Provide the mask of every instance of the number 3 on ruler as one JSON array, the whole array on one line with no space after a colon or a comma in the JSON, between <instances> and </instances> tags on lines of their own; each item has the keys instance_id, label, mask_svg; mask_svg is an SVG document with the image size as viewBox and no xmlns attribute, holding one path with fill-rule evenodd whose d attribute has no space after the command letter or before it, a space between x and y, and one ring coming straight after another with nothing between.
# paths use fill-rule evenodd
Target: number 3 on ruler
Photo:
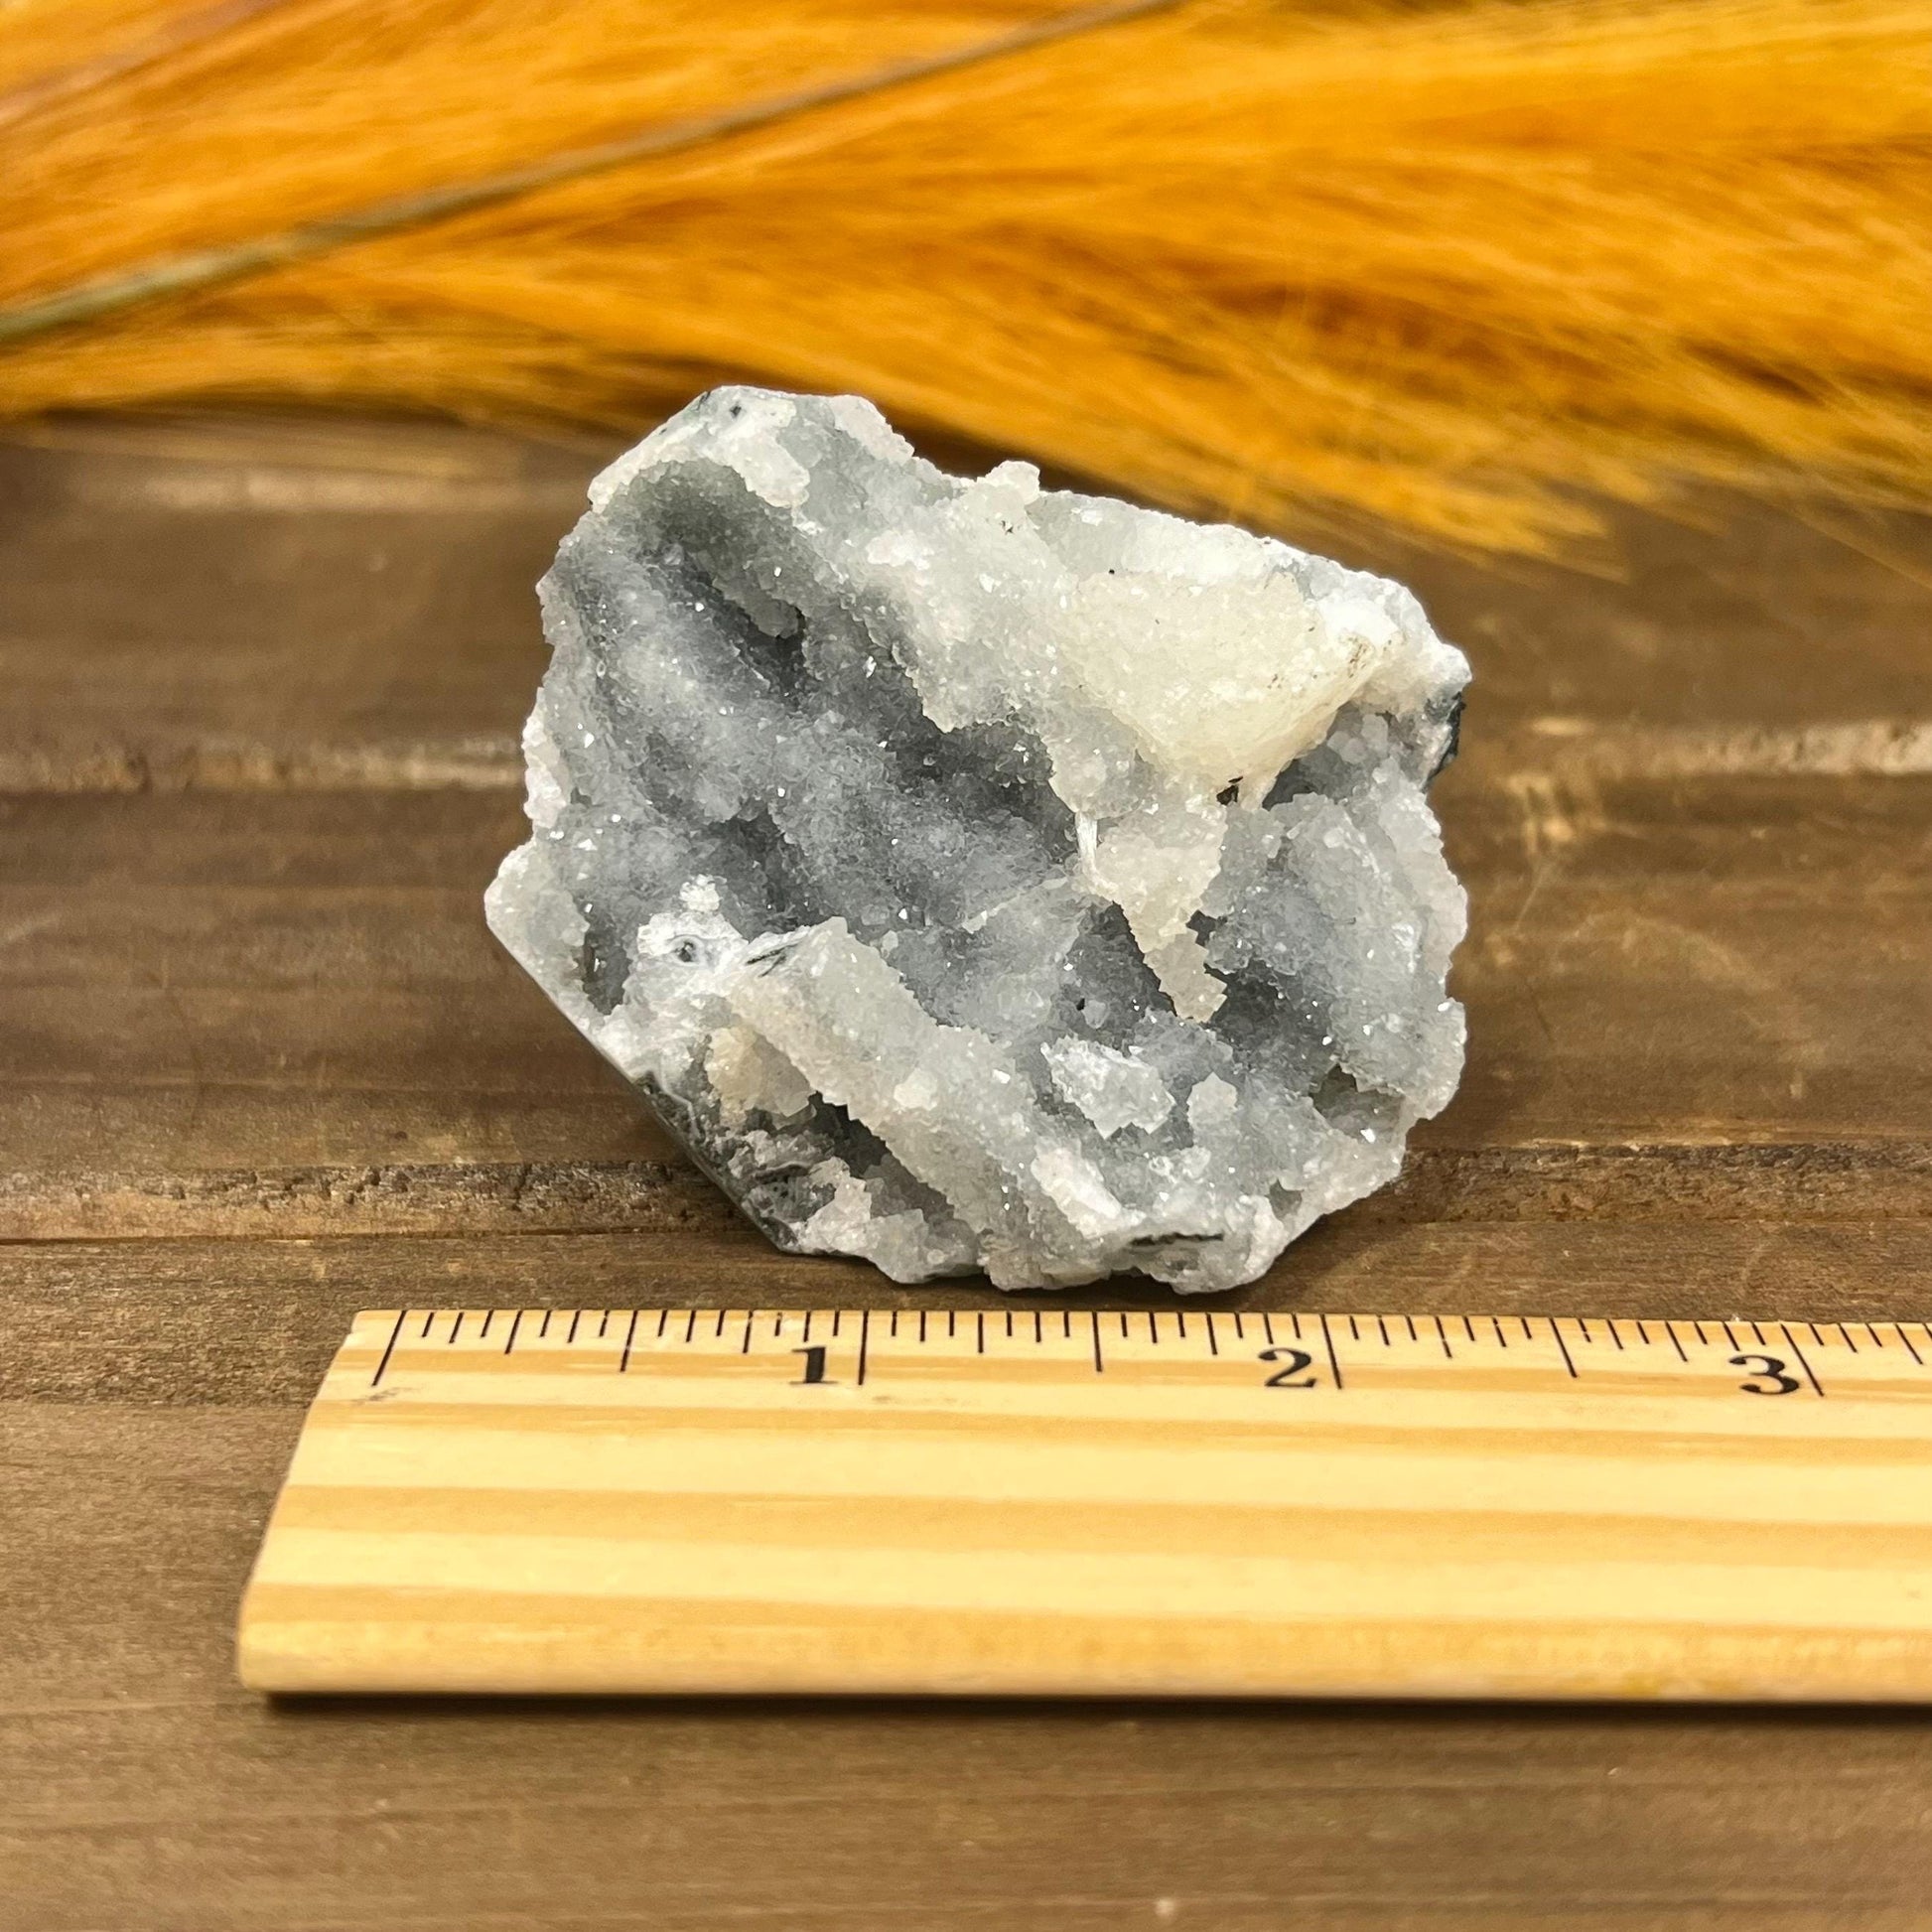
<instances>
[{"instance_id":1,"label":"number 3 on ruler","mask_svg":"<svg viewBox=\"0 0 1932 1932\"><path fill-rule=\"evenodd\" d=\"M1734 1355L1728 1359L1729 1365L1749 1370L1753 1378L1739 1384L1741 1392L1764 1396L1782 1395L1799 1391L1801 1383L1786 1372L1786 1364L1782 1359L1768 1354L1755 1353Z\"/></svg>"}]
</instances>

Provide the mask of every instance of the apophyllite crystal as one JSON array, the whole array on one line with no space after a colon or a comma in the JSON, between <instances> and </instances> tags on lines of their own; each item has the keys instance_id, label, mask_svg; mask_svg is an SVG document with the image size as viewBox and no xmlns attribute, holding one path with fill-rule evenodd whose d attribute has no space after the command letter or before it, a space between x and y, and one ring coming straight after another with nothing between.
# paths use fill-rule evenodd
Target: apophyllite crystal
<instances>
[{"instance_id":1,"label":"apophyllite crystal","mask_svg":"<svg viewBox=\"0 0 1932 1932\"><path fill-rule=\"evenodd\" d=\"M507 859L487 897L495 933L753 1219L781 1247L865 1256L902 1282L979 1269L1006 1288L1078 1284L1124 1269L1203 1292L1252 1280L1311 1221L1392 1178L1410 1126L1448 1102L1460 1069L1464 1022L1444 978L1466 917L1424 789L1450 751L1467 667L1402 587L1245 532L1041 487L1025 463L960 481L919 460L868 402L730 388L703 397L605 472L541 591L553 659L525 733L532 838Z\"/></svg>"}]
</instances>

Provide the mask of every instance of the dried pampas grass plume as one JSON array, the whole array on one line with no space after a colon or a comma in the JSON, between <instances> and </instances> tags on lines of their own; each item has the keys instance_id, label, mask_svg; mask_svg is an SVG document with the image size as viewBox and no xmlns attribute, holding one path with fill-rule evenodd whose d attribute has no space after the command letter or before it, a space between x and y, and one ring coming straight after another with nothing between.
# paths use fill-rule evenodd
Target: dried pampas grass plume
<instances>
[{"instance_id":1,"label":"dried pampas grass plume","mask_svg":"<svg viewBox=\"0 0 1932 1932\"><path fill-rule=\"evenodd\" d=\"M233 0L210 9L129 0L20 0L0 14L0 413L268 398L633 426L722 375L870 394L896 417L1017 451L1181 508L1301 529L1372 515L1461 547L1553 549L1593 531L1587 493L1651 500L1689 479L1924 507L1932 497L1932 15L1928 0L1482 0L1416 7L1210 0L1065 11L1040 0Z\"/></svg>"}]
</instances>

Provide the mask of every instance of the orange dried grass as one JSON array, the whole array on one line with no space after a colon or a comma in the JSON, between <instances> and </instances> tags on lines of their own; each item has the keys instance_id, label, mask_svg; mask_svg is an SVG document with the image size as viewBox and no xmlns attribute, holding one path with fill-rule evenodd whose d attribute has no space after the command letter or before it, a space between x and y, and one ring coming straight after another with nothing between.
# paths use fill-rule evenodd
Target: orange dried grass
<instances>
[{"instance_id":1,"label":"orange dried grass","mask_svg":"<svg viewBox=\"0 0 1932 1932\"><path fill-rule=\"evenodd\" d=\"M1462 6L1326 8L1207 0L549 188L510 203L0 347L0 411L286 398L634 425L724 373L870 394L892 414L1091 475L1178 507L1288 526L1373 514L1461 546L1552 548L1594 529L1583 491L1649 499L1688 478L1924 506L1932 497L1932 14L1928 0L1476 0ZM119 0L19 0L0 17L0 178L8 182L0 305L483 174L662 122L972 42L1054 12L1047 0L298 0L202 12Z\"/></svg>"}]
</instances>

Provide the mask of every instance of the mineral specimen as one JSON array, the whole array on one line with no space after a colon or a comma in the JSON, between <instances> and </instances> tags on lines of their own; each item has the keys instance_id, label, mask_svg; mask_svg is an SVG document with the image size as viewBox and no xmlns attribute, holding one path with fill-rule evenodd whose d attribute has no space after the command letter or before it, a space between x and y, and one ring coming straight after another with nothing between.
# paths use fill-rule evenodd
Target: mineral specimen
<instances>
[{"instance_id":1,"label":"mineral specimen","mask_svg":"<svg viewBox=\"0 0 1932 1932\"><path fill-rule=\"evenodd\" d=\"M1465 916L1424 790L1451 750L1467 667L1401 587L1266 539L1074 493L1047 492L1022 462L959 481L919 459L868 402L726 388L702 397L605 472L540 591L553 659L525 733L531 840L506 860L486 901L494 932L760 1228L786 1249L863 1255L901 1282L982 1269L1004 1288L1077 1284L1128 1269L1200 1293L1250 1281L1315 1219L1393 1177L1410 1125L1445 1105L1459 1075L1464 1024L1444 977Z\"/></svg>"}]
</instances>

